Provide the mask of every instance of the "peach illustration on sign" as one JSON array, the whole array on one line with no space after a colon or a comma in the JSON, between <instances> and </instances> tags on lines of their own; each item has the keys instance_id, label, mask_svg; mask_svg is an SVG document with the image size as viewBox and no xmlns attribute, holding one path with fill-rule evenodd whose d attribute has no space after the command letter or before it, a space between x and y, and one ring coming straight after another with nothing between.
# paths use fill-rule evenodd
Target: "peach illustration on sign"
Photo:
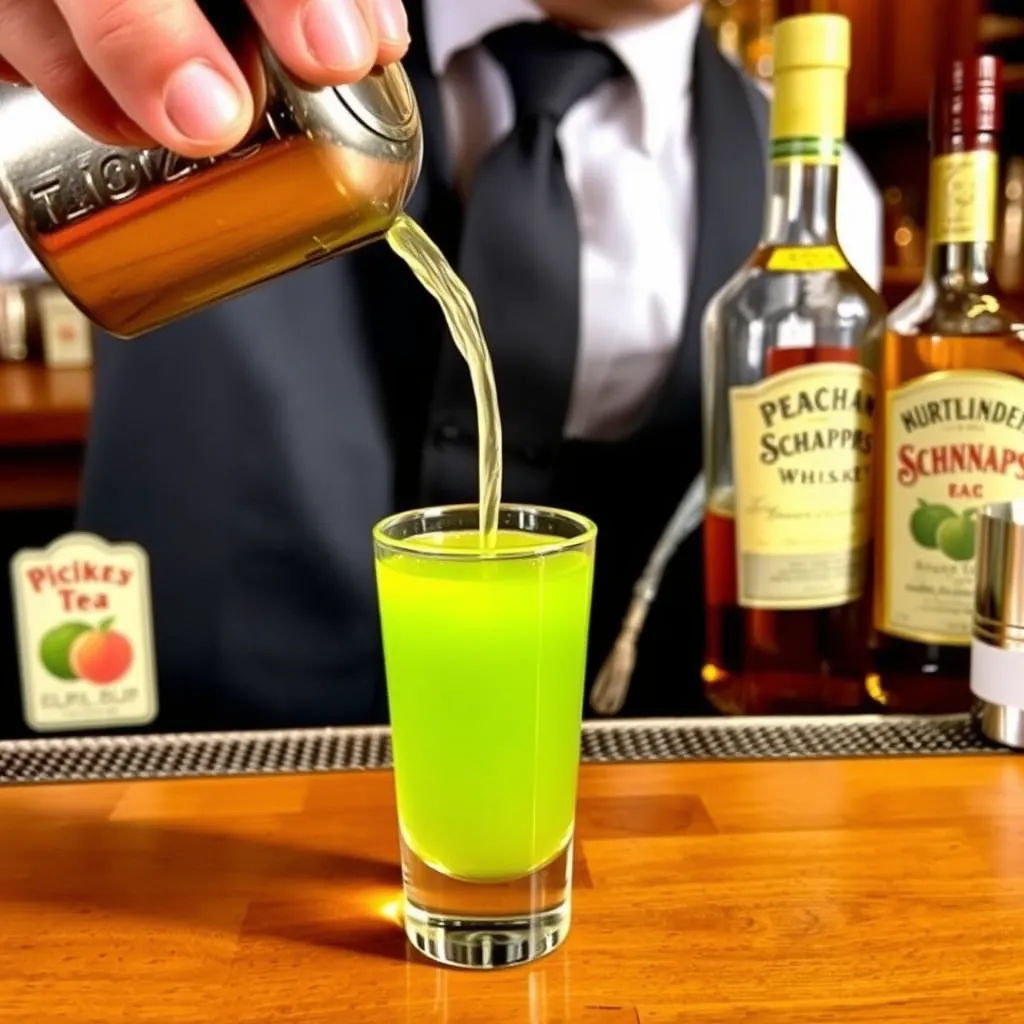
<instances>
[{"instance_id":1,"label":"peach illustration on sign","mask_svg":"<svg viewBox=\"0 0 1024 1024\"><path fill-rule=\"evenodd\" d=\"M94 627L82 622L68 622L55 627L46 633L40 642L39 655L43 666L55 677L67 682L84 681L97 685L109 685L123 678L131 666L133 659L132 645L125 635L112 629L114 618L107 618Z\"/></svg>"}]
</instances>

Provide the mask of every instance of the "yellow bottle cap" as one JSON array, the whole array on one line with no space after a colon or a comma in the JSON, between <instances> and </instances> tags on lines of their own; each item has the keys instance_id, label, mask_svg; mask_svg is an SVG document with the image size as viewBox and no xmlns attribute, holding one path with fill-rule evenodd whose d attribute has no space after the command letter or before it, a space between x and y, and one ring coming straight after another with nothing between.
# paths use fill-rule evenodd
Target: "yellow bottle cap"
<instances>
[{"instance_id":1,"label":"yellow bottle cap","mask_svg":"<svg viewBox=\"0 0 1024 1024\"><path fill-rule=\"evenodd\" d=\"M850 66L850 22L845 16L830 14L810 14L786 18L776 23L773 36L773 74L801 68L832 68L848 70Z\"/></svg>"}]
</instances>

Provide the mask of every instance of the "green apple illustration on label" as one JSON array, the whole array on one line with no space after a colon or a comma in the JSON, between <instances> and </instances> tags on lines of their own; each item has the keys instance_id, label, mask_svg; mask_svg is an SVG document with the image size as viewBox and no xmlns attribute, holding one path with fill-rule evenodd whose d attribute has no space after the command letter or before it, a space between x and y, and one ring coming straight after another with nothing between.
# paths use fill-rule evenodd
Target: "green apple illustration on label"
<instances>
[{"instance_id":1,"label":"green apple illustration on label","mask_svg":"<svg viewBox=\"0 0 1024 1024\"><path fill-rule=\"evenodd\" d=\"M66 681L76 681L78 677L70 664L70 652L72 644L82 635L89 632L91 628L88 624L79 622L68 622L53 628L43 636L40 645L40 660L49 673L59 679Z\"/></svg>"},{"instance_id":2,"label":"green apple illustration on label","mask_svg":"<svg viewBox=\"0 0 1024 1024\"><path fill-rule=\"evenodd\" d=\"M969 561L975 557L975 528L974 517L977 510L969 509L960 516L947 519L939 525L936 536L938 548L947 557L955 561Z\"/></svg>"},{"instance_id":3,"label":"green apple illustration on label","mask_svg":"<svg viewBox=\"0 0 1024 1024\"><path fill-rule=\"evenodd\" d=\"M912 537L919 546L928 549L939 549L938 532L944 522L957 518L956 512L947 506L939 504L930 504L919 498L917 509L912 513L909 526Z\"/></svg>"},{"instance_id":4,"label":"green apple illustration on label","mask_svg":"<svg viewBox=\"0 0 1024 1024\"><path fill-rule=\"evenodd\" d=\"M63 623L48 631L41 639L39 651L40 660L48 672L59 679L68 682L84 681L97 685L110 685L123 678L133 662L133 649L127 637L111 628L115 620L109 617L94 627L82 622Z\"/></svg>"}]
</instances>

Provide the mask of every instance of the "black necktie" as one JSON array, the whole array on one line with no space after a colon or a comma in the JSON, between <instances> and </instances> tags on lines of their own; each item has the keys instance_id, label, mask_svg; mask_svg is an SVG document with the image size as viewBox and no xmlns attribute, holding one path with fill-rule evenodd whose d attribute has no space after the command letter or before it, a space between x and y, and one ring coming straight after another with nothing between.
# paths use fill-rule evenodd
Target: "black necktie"
<instances>
[{"instance_id":1,"label":"black necktie","mask_svg":"<svg viewBox=\"0 0 1024 1024\"><path fill-rule=\"evenodd\" d=\"M609 48L547 22L518 24L495 31L483 43L506 70L515 102L516 119L512 131L485 156L476 170L465 212L458 270L476 300L492 356L503 423L506 458L506 494L509 500L541 500L554 448L562 436L574 376L578 341L580 239L573 199L566 181L557 129L571 107L606 81L626 70ZM442 438L476 442L475 422L467 372L450 350L442 359L433 417Z\"/></svg>"}]
</instances>

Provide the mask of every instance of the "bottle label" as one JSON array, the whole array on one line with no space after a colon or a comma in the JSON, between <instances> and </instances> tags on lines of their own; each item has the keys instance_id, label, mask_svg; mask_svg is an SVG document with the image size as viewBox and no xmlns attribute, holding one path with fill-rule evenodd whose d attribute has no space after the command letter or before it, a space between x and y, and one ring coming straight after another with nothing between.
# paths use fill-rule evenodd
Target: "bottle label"
<instances>
[{"instance_id":1,"label":"bottle label","mask_svg":"<svg viewBox=\"0 0 1024 1024\"><path fill-rule=\"evenodd\" d=\"M886 399L883 493L884 539L880 606L876 626L882 632L918 642L962 646L970 643L974 593L974 565L977 511L988 503L1024 498L1024 381L1002 373L986 371L942 371L918 378L890 392Z\"/></svg>"},{"instance_id":2,"label":"bottle label","mask_svg":"<svg viewBox=\"0 0 1024 1024\"><path fill-rule=\"evenodd\" d=\"M854 363L814 363L769 376L755 386L731 388L730 401L733 465L735 478L738 603L745 608L808 609L836 606L858 599L864 590L867 549L871 535L871 491L872 417L875 400L874 378L868 370Z\"/></svg>"},{"instance_id":3,"label":"bottle label","mask_svg":"<svg viewBox=\"0 0 1024 1024\"><path fill-rule=\"evenodd\" d=\"M773 162L789 162L837 165L842 154L845 131L846 73L842 68L807 67L790 69L776 76L771 112L771 138L770 157Z\"/></svg>"},{"instance_id":4,"label":"bottle label","mask_svg":"<svg viewBox=\"0 0 1024 1024\"><path fill-rule=\"evenodd\" d=\"M92 364L92 330L90 322L71 302L64 294L56 289L43 289L38 294L38 312L40 321L44 362L50 368L85 367Z\"/></svg>"},{"instance_id":5,"label":"bottle label","mask_svg":"<svg viewBox=\"0 0 1024 1024\"><path fill-rule=\"evenodd\" d=\"M848 269L848 262L837 246L810 246L780 247L773 251L766 265L766 270L778 272L840 271Z\"/></svg>"},{"instance_id":6,"label":"bottle label","mask_svg":"<svg viewBox=\"0 0 1024 1024\"><path fill-rule=\"evenodd\" d=\"M942 155L934 159L931 164L929 227L932 244L946 244L980 242L995 242L996 236L998 185L998 153L986 151Z\"/></svg>"}]
</instances>

